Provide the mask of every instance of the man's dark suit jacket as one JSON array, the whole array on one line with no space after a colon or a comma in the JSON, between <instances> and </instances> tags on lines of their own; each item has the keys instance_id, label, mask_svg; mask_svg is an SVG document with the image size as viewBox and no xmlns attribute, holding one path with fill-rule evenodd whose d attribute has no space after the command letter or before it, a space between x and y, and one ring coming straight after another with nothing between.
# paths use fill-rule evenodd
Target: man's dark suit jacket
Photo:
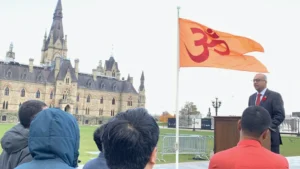
<instances>
[{"instance_id":1,"label":"man's dark suit jacket","mask_svg":"<svg viewBox=\"0 0 300 169\"><path fill-rule=\"evenodd\" d=\"M266 99L261 99L260 106L264 107L270 114L271 118L272 118L271 131L271 146L278 146L283 143L282 142L278 126L283 122L285 118L285 114L284 105L281 95L278 93L267 89L263 97L261 97ZM257 103L256 102L257 93L254 93L254 94L250 96L248 104L248 106L253 106Z\"/></svg>"}]
</instances>

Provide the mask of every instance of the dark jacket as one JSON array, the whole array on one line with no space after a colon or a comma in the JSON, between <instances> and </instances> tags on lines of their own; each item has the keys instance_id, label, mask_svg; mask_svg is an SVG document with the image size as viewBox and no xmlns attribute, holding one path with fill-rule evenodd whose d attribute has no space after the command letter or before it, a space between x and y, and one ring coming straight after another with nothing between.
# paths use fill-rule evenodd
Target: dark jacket
<instances>
[{"instance_id":1,"label":"dark jacket","mask_svg":"<svg viewBox=\"0 0 300 169\"><path fill-rule=\"evenodd\" d=\"M267 89L260 103L260 106L264 107L270 114L272 120L271 129L272 127L273 131L271 131L271 145L273 146L277 146L283 143L282 142L282 141L279 130L279 125L283 122L285 118L285 114L284 105L281 95L278 93ZM256 102L257 93L254 93L254 94L250 96L248 105L250 106L254 106Z\"/></svg>"},{"instance_id":2,"label":"dark jacket","mask_svg":"<svg viewBox=\"0 0 300 169\"><path fill-rule=\"evenodd\" d=\"M20 165L15 169L41 169L41 167L44 169L71 169L77 167L77 163L79 154L79 128L76 119L70 114L63 111L59 109L54 108L50 108L42 111L35 117L30 126L28 147L33 158L31 162Z\"/></svg>"},{"instance_id":3,"label":"dark jacket","mask_svg":"<svg viewBox=\"0 0 300 169\"><path fill-rule=\"evenodd\" d=\"M106 160L103 153L100 153L98 157L89 161L84 165L83 169L109 169L107 165Z\"/></svg>"},{"instance_id":4,"label":"dark jacket","mask_svg":"<svg viewBox=\"0 0 300 169\"><path fill-rule=\"evenodd\" d=\"M1 169L12 169L23 163L24 163L28 162L32 160L32 158L29 152L28 144L28 140L29 130L25 128L20 124L18 124L5 133L1 140L1 144L3 151L0 156L0 163Z\"/></svg>"}]
</instances>

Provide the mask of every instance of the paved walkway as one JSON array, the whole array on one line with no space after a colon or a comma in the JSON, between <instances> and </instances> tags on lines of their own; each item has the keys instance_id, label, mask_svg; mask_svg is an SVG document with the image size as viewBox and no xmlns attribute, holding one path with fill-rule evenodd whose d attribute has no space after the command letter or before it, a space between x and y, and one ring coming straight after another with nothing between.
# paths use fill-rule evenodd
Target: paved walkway
<instances>
[{"instance_id":1,"label":"paved walkway","mask_svg":"<svg viewBox=\"0 0 300 169\"><path fill-rule=\"evenodd\" d=\"M179 169L208 169L208 161L203 161L201 162L196 162L180 163L179 165ZM287 157L288 161L289 161L290 169L300 169L300 156L296 156L298 157ZM175 164L171 163L173 164L158 164L153 168L156 169L173 169L175 168ZM82 169L82 166L81 166L77 169Z\"/></svg>"}]
</instances>

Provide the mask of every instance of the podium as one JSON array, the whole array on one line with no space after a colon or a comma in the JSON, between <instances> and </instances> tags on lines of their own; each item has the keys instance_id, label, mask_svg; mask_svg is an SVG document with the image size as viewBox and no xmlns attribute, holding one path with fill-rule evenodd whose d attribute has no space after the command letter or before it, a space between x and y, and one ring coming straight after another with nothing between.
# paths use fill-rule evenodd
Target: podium
<instances>
[{"instance_id":1,"label":"podium","mask_svg":"<svg viewBox=\"0 0 300 169\"><path fill-rule=\"evenodd\" d=\"M235 116L215 116L214 119L214 153L228 149L233 147L236 146L239 141L240 136L239 131L237 127L239 121L241 117ZM262 145L266 148L270 150L271 148L271 143L270 134L268 134L267 138L263 141Z\"/></svg>"}]
</instances>

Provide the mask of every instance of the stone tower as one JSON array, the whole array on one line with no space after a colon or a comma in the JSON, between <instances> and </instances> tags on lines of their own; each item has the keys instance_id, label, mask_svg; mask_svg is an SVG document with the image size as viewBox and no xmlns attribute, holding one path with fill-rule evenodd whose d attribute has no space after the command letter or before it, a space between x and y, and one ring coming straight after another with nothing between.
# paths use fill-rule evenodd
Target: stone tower
<instances>
[{"instance_id":1,"label":"stone tower","mask_svg":"<svg viewBox=\"0 0 300 169\"><path fill-rule=\"evenodd\" d=\"M5 59L6 62L11 62L15 60L15 52L13 52L13 43L11 43L9 49L9 51L7 51Z\"/></svg>"},{"instance_id":2,"label":"stone tower","mask_svg":"<svg viewBox=\"0 0 300 169\"><path fill-rule=\"evenodd\" d=\"M143 71L140 79L139 93L138 106L138 107L142 107L145 108L146 99L145 92L145 87L144 83L145 79L144 77L144 73Z\"/></svg>"},{"instance_id":3,"label":"stone tower","mask_svg":"<svg viewBox=\"0 0 300 169\"><path fill-rule=\"evenodd\" d=\"M42 50L41 59L40 63L43 65L49 65L55 62L55 57L67 58L67 50L68 52L67 45L67 34L65 37L64 35L62 19L63 18L62 11L62 7L61 0L58 0L55 11L53 16L53 20L50 32L49 31L49 35L47 38L47 34L45 34L43 44Z\"/></svg>"}]
</instances>

